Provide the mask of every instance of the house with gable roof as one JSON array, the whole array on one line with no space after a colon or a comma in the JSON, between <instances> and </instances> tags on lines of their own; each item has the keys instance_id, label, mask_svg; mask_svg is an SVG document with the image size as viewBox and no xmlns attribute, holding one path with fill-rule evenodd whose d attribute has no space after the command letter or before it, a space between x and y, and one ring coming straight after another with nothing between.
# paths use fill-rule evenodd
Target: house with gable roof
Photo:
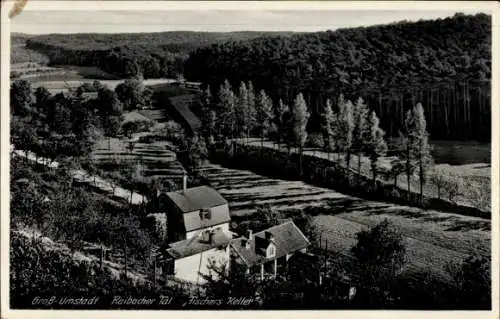
<instances>
[{"instance_id":1,"label":"house with gable roof","mask_svg":"<svg viewBox=\"0 0 500 319\"><path fill-rule=\"evenodd\" d=\"M206 186L202 186L191 188L186 188L186 182L184 182L184 186L182 191L170 192L160 195L160 202L161 212L167 214L167 235L169 243L190 238L202 231L207 231L217 229L229 233L229 224L231 220L229 212L228 202L213 188Z\"/></svg>"},{"instance_id":2,"label":"house with gable roof","mask_svg":"<svg viewBox=\"0 0 500 319\"><path fill-rule=\"evenodd\" d=\"M204 278L200 274L211 275L210 264L225 265L228 272L234 264L245 267L248 274L260 274L261 280L267 275L275 276L286 269L290 258L299 252L305 253L310 242L298 227L291 220L256 233L250 231L244 236L233 239L233 233L229 230L230 217L228 203L215 189L205 186L186 188L185 183L182 191L165 193L163 197L163 205L167 218L167 231L170 244L165 256L164 271L166 275L171 275L183 280L196 283L204 283Z\"/></svg>"},{"instance_id":3,"label":"house with gable roof","mask_svg":"<svg viewBox=\"0 0 500 319\"><path fill-rule=\"evenodd\" d=\"M200 283L204 280L199 273L207 274L211 273L209 267L211 263L227 264L229 259L229 252L228 248L232 235L229 229L230 217L228 203L216 190L207 186L202 186L191 188L186 188L186 179L184 179L183 187L181 191L167 193L160 195L160 207L167 217L167 237L170 244L165 257L165 273L186 281Z\"/></svg>"},{"instance_id":4,"label":"house with gable roof","mask_svg":"<svg viewBox=\"0 0 500 319\"><path fill-rule=\"evenodd\" d=\"M305 253L310 242L298 227L292 221L288 221L279 225L273 226L263 231L254 234L249 230L246 235L240 238L234 239L230 242L230 255L231 261L237 265L245 267L248 274L260 274L261 280L266 275L271 275L275 277L278 273L283 272L287 267L288 262L291 257L298 252Z\"/></svg>"}]
</instances>

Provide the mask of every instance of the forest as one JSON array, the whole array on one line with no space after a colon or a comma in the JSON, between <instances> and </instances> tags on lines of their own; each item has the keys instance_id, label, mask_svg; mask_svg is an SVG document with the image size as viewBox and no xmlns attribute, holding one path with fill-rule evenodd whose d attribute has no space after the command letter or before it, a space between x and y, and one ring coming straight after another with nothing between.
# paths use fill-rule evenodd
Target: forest
<instances>
[{"instance_id":1,"label":"forest","mask_svg":"<svg viewBox=\"0 0 500 319\"><path fill-rule=\"evenodd\" d=\"M26 43L27 48L47 55L51 65L58 65L97 66L110 73L122 77L133 77L140 73L146 78L177 77L183 74L183 64L189 52L205 45L210 45L221 41L238 40L246 40L267 35L285 35L291 33L265 32L246 32L214 33L179 31L173 32L130 34L75 34L67 35L57 34L41 35L27 38ZM23 36L17 34L18 38Z\"/></svg>"},{"instance_id":2,"label":"forest","mask_svg":"<svg viewBox=\"0 0 500 319\"><path fill-rule=\"evenodd\" d=\"M321 120L320 113L328 99L337 100L341 94L351 101L361 96L381 120L381 127L389 137L397 137L404 123L406 112L417 103L421 102L426 115L431 140L472 140L489 141L491 133L490 87L491 67L491 16L484 14L469 15L457 14L451 18L413 22L404 21L388 25L354 28L314 33L261 37L244 41L229 41L201 48L191 52L184 66L185 79L207 83L213 88L218 88L227 78L232 85L236 86L242 81L253 81L257 90L264 89L276 105L281 98L289 106L300 91L303 95L312 115L307 127L314 132Z\"/></svg>"}]
</instances>

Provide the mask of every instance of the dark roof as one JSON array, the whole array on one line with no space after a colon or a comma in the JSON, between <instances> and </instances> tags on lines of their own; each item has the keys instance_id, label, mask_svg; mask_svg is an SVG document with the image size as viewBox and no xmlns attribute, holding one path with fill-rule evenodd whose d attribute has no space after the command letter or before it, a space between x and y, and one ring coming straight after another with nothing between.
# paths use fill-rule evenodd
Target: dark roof
<instances>
[{"instance_id":1,"label":"dark roof","mask_svg":"<svg viewBox=\"0 0 500 319\"><path fill-rule=\"evenodd\" d=\"M180 210L185 213L206 209L222 205L227 204L227 202L217 191L210 187L206 186L198 186L200 187L189 188L184 191L172 192L166 193L167 197L171 199Z\"/></svg>"},{"instance_id":2,"label":"dark roof","mask_svg":"<svg viewBox=\"0 0 500 319\"><path fill-rule=\"evenodd\" d=\"M249 240L245 237L232 240L230 244L248 266L259 264L266 261L265 250L270 242L275 243L276 249L276 255L272 259L282 257L289 253L297 251L307 247L310 243L309 241L296 225L291 220L282 224L274 226L263 231L253 234L253 240ZM272 239L269 241L266 237L266 232L272 234ZM246 248L247 241L249 244L249 248Z\"/></svg>"},{"instance_id":3,"label":"dark roof","mask_svg":"<svg viewBox=\"0 0 500 319\"><path fill-rule=\"evenodd\" d=\"M184 120L191 130L194 132L201 127L201 122L199 118L190 110L190 105L193 104L196 98L200 98L195 94L188 94L186 95L182 95L171 97L169 98L170 102L175 109L178 113Z\"/></svg>"},{"instance_id":4,"label":"dark roof","mask_svg":"<svg viewBox=\"0 0 500 319\"><path fill-rule=\"evenodd\" d=\"M210 243L206 242L202 240L201 232L192 238L184 240L174 243L170 244L171 248L167 249L168 254L175 259L179 259L194 255L206 251L210 250L214 248L226 247L230 243L230 238L221 230L216 230L211 233L213 234Z\"/></svg>"}]
</instances>

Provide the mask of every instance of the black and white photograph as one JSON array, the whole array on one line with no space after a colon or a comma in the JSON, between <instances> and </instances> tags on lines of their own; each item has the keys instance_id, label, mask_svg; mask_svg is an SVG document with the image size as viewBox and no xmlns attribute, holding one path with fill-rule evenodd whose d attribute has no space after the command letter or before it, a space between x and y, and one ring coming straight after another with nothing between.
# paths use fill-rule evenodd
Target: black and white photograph
<instances>
[{"instance_id":1,"label":"black and white photograph","mask_svg":"<svg viewBox=\"0 0 500 319\"><path fill-rule=\"evenodd\" d=\"M493 185L492 147L498 104L492 108L492 38L494 2L462 7L429 3L412 9L403 5L365 9L302 3L224 5L220 3L161 7L162 0L150 7L132 1L106 6L101 1L51 2L50 9L37 2L16 1L7 8L9 50L1 52L10 67L2 94L2 175L2 265L2 282L8 280L8 309L17 310L464 310L499 311L493 278L499 274L494 229L492 194L498 195L498 185Z\"/></svg>"}]
</instances>

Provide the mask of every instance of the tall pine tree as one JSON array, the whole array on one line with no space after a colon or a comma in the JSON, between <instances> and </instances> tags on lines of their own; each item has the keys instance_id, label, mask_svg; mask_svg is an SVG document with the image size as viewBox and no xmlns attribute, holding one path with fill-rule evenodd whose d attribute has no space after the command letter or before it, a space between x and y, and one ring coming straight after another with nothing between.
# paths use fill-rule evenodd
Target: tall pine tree
<instances>
[{"instance_id":1,"label":"tall pine tree","mask_svg":"<svg viewBox=\"0 0 500 319\"><path fill-rule=\"evenodd\" d=\"M384 139L385 133L380 127L380 122L374 111L372 111L368 119L368 123L369 133L367 137L365 151L370 160L374 184L376 180L378 159L381 157L386 155L387 149L387 145Z\"/></svg>"},{"instance_id":2,"label":"tall pine tree","mask_svg":"<svg viewBox=\"0 0 500 319\"><path fill-rule=\"evenodd\" d=\"M289 106L283 103L282 99L280 99L277 105L276 116L276 120L275 120L278 130L278 147L279 149L282 141L287 141L287 134L288 130L287 126L288 126L286 119L289 112Z\"/></svg>"},{"instance_id":3,"label":"tall pine tree","mask_svg":"<svg viewBox=\"0 0 500 319\"><path fill-rule=\"evenodd\" d=\"M321 114L322 121L321 126L321 132L322 130L324 148L328 155L328 160L330 160L330 152L332 149L332 145L334 137L334 128L336 115L332 109L332 105L330 99L328 99Z\"/></svg>"},{"instance_id":4,"label":"tall pine tree","mask_svg":"<svg viewBox=\"0 0 500 319\"><path fill-rule=\"evenodd\" d=\"M307 139L307 132L306 128L310 115L305 101L302 93L299 93L296 98L294 102L293 107L291 111L291 116L292 132L295 146L299 148L299 164L300 176L302 176L302 162L303 148L305 143Z\"/></svg>"},{"instance_id":5,"label":"tall pine tree","mask_svg":"<svg viewBox=\"0 0 500 319\"><path fill-rule=\"evenodd\" d=\"M420 188L420 200L423 201L423 188L426 182L428 169L432 162L431 151L431 147L428 142L428 134L426 126L426 121L423 108L420 102L412 109L411 114L413 118L411 122L412 125L409 134L409 139L412 145L411 150L413 156L416 162L418 171Z\"/></svg>"},{"instance_id":6,"label":"tall pine tree","mask_svg":"<svg viewBox=\"0 0 500 319\"><path fill-rule=\"evenodd\" d=\"M233 140L235 133L235 124L236 120L235 111L235 96L232 90L231 86L226 79L223 84L222 84L218 93L218 99L217 112L218 116L217 123L218 129L224 138L230 137L231 142Z\"/></svg>"},{"instance_id":7,"label":"tall pine tree","mask_svg":"<svg viewBox=\"0 0 500 319\"><path fill-rule=\"evenodd\" d=\"M208 146L214 142L215 138L214 136L215 132L216 119L217 115L216 112L213 108L212 103L212 97L209 85L202 92L201 100L202 108L202 113L205 115L201 118L202 130L202 134Z\"/></svg>"},{"instance_id":8,"label":"tall pine tree","mask_svg":"<svg viewBox=\"0 0 500 319\"><path fill-rule=\"evenodd\" d=\"M361 177L361 157L365 150L367 137L369 130L367 121L369 113L368 107L364 102L362 98L358 98L358 99L354 107L354 121L353 140L353 144L352 146L354 151L358 157L358 176Z\"/></svg>"},{"instance_id":9,"label":"tall pine tree","mask_svg":"<svg viewBox=\"0 0 500 319\"><path fill-rule=\"evenodd\" d=\"M241 82L239 87L236 105L236 110L236 134L241 137L244 137L247 133L249 107L248 104L248 91L244 82Z\"/></svg>"},{"instance_id":10,"label":"tall pine tree","mask_svg":"<svg viewBox=\"0 0 500 319\"><path fill-rule=\"evenodd\" d=\"M343 95L340 95L338 104L339 106L338 124L339 130L338 128L339 134L338 138L340 149L345 153L345 159L348 172L350 169L350 163L352 151L354 126L353 105L351 101L344 99Z\"/></svg>"},{"instance_id":11,"label":"tall pine tree","mask_svg":"<svg viewBox=\"0 0 500 319\"><path fill-rule=\"evenodd\" d=\"M247 88L248 92L248 101L247 132L247 136L251 136L252 132L255 128L257 124L257 119L256 102L255 91L252 83L251 80L248 84Z\"/></svg>"},{"instance_id":12,"label":"tall pine tree","mask_svg":"<svg viewBox=\"0 0 500 319\"><path fill-rule=\"evenodd\" d=\"M256 109L257 121L259 129L261 140L261 147L263 147L263 142L268 133L273 115L272 101L267 95L264 90L261 90L257 97Z\"/></svg>"}]
</instances>

